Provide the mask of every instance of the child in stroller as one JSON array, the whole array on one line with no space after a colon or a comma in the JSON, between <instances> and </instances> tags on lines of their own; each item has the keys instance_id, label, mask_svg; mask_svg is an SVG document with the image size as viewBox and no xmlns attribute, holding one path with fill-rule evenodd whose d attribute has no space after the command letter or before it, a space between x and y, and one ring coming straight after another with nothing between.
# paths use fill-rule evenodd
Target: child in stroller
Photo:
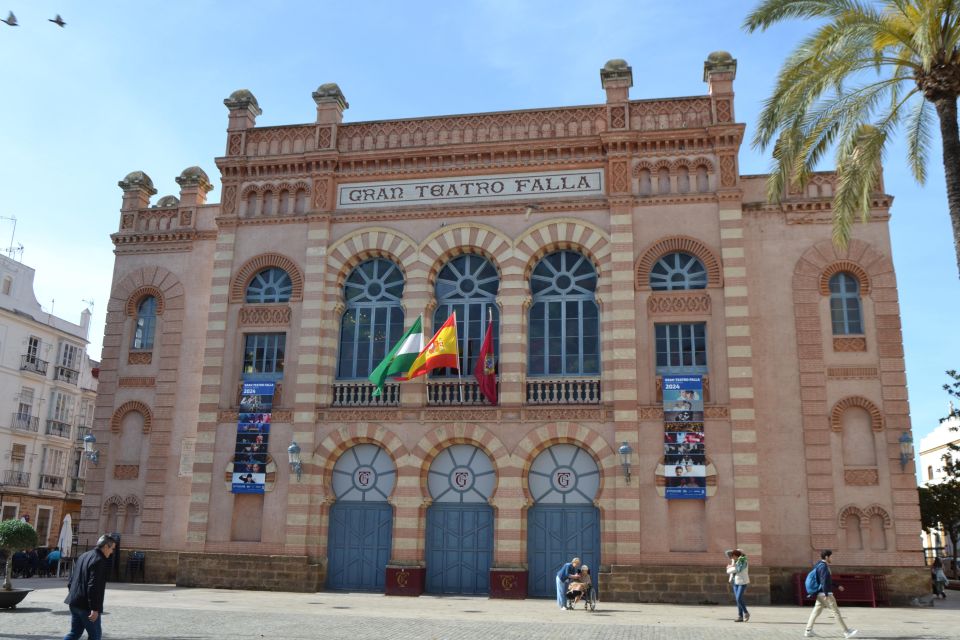
<instances>
[{"instance_id":1,"label":"child in stroller","mask_svg":"<svg viewBox=\"0 0 960 640\"><path fill-rule=\"evenodd\" d=\"M589 567L583 564L580 568L579 578L575 578L569 583L566 594L566 605L568 609L574 609L579 602L584 601L584 610L595 610L596 604L596 599Z\"/></svg>"}]
</instances>

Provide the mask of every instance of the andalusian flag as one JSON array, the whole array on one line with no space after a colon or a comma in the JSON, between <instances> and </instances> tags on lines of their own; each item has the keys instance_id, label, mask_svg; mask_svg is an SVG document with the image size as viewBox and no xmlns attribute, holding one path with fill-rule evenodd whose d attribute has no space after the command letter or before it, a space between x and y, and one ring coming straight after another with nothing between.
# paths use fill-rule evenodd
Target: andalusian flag
<instances>
[{"instance_id":1,"label":"andalusian flag","mask_svg":"<svg viewBox=\"0 0 960 640\"><path fill-rule=\"evenodd\" d=\"M404 334L383 360L368 377L369 381L377 387L372 396L376 397L382 394L383 386L387 378L395 378L406 379L408 371L423 349L422 317L418 318L408 331Z\"/></svg>"},{"instance_id":2,"label":"andalusian flag","mask_svg":"<svg viewBox=\"0 0 960 640\"><path fill-rule=\"evenodd\" d=\"M459 369L459 359L455 311L440 328L411 365L406 375L407 380L424 374L433 369L448 367Z\"/></svg>"}]
</instances>

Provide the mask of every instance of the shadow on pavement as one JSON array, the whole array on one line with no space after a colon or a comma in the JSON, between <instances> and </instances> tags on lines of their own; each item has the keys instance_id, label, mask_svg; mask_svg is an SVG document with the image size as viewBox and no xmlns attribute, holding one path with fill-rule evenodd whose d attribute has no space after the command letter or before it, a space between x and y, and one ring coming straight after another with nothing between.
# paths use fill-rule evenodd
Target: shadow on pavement
<instances>
[{"instance_id":1,"label":"shadow on pavement","mask_svg":"<svg viewBox=\"0 0 960 640\"><path fill-rule=\"evenodd\" d=\"M47 612L51 611L51 609L43 607L16 607L9 609L4 609L2 613L13 614L24 613ZM0 637L3 637L1 633Z\"/></svg>"}]
</instances>

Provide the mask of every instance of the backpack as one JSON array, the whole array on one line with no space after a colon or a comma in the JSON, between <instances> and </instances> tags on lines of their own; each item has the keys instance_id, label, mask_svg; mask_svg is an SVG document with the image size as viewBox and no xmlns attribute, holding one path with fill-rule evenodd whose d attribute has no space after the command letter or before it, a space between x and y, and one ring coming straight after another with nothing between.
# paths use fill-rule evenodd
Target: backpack
<instances>
[{"instance_id":1,"label":"backpack","mask_svg":"<svg viewBox=\"0 0 960 640\"><path fill-rule=\"evenodd\" d=\"M817 574L817 567L819 563L816 564L812 570L808 573L804 582L804 586L808 597L812 597L820 591L822 587Z\"/></svg>"}]
</instances>

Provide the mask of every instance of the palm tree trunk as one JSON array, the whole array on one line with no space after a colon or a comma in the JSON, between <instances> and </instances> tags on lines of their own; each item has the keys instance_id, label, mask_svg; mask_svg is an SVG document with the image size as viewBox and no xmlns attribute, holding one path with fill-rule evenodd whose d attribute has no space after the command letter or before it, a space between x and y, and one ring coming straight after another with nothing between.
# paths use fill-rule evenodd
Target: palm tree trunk
<instances>
[{"instance_id":1,"label":"palm tree trunk","mask_svg":"<svg viewBox=\"0 0 960 640\"><path fill-rule=\"evenodd\" d=\"M958 272L960 276L960 131L958 131L957 106L957 96L939 98L934 103L939 117L942 140L942 150L949 209L954 240Z\"/></svg>"}]
</instances>

